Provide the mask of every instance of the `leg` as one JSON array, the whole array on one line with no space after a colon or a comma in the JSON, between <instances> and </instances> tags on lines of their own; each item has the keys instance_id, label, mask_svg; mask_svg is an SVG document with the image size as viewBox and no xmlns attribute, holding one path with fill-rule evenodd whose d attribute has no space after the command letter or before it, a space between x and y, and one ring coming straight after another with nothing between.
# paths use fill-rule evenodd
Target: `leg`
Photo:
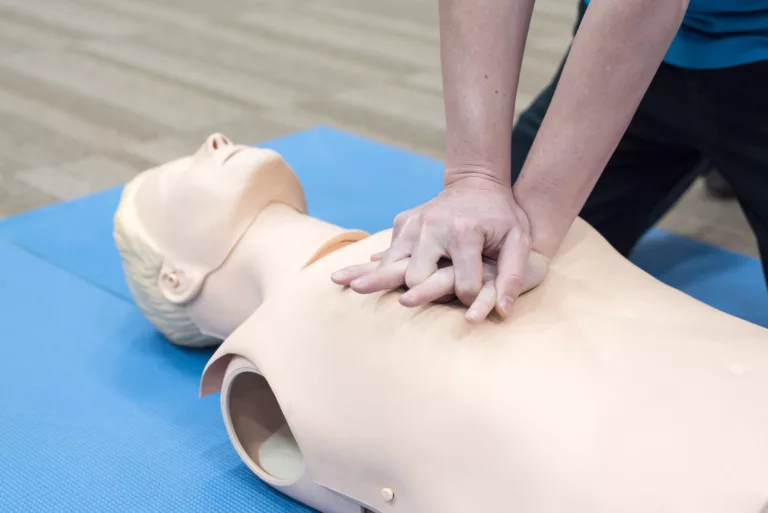
<instances>
[{"instance_id":1,"label":"leg","mask_svg":"<svg viewBox=\"0 0 768 513\"><path fill-rule=\"evenodd\" d=\"M765 93L768 88L768 60L737 67L697 74L696 108L702 118L699 127L701 147L731 186L756 236L765 274L768 278L768 122L768 97Z\"/></svg>"},{"instance_id":2,"label":"leg","mask_svg":"<svg viewBox=\"0 0 768 513\"><path fill-rule=\"evenodd\" d=\"M632 120L581 212L581 217L593 226L622 254L628 255L638 241L678 200L696 178L710 169L711 165L696 146L692 118L696 113L687 99L691 93L686 84L691 72L662 63L655 75Z\"/></svg>"},{"instance_id":3,"label":"leg","mask_svg":"<svg viewBox=\"0 0 768 513\"><path fill-rule=\"evenodd\" d=\"M713 169L706 173L705 182L707 193L712 197L718 200L723 200L735 198L733 190L730 185L717 170Z\"/></svg>"},{"instance_id":4,"label":"leg","mask_svg":"<svg viewBox=\"0 0 768 513\"><path fill-rule=\"evenodd\" d=\"M605 169L579 215L605 237L612 246L624 256L628 256L641 237L660 220L686 191L695 179L709 167L698 152L689 148L655 142L648 138L639 122L634 120Z\"/></svg>"}]
</instances>

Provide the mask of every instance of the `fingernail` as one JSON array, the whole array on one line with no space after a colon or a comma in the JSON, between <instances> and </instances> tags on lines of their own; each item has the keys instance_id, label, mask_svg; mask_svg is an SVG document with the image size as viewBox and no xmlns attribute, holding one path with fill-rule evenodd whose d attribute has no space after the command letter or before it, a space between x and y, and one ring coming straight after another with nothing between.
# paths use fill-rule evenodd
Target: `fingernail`
<instances>
[{"instance_id":1,"label":"fingernail","mask_svg":"<svg viewBox=\"0 0 768 513\"><path fill-rule=\"evenodd\" d=\"M501 301L500 307L505 316L509 314L514 303L514 299L512 297L508 296L504 296Z\"/></svg>"},{"instance_id":2,"label":"fingernail","mask_svg":"<svg viewBox=\"0 0 768 513\"><path fill-rule=\"evenodd\" d=\"M332 280L343 280L347 275L348 274L344 271L336 271L338 272L334 272L331 276Z\"/></svg>"}]
</instances>

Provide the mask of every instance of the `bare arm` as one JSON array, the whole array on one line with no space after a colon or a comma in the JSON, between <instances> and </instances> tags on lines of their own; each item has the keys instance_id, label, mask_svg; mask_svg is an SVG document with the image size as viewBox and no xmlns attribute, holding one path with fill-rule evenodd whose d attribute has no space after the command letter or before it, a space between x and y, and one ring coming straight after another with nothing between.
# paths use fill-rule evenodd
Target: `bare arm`
<instances>
[{"instance_id":1,"label":"bare arm","mask_svg":"<svg viewBox=\"0 0 768 513\"><path fill-rule=\"evenodd\" d=\"M440 259L447 258L453 263L455 295L470 308L467 318L475 322L485 318L493 305L502 316L508 316L518 296L541 282L554 255L623 134L684 16L687 0L594 0L582 23L548 113L518 181L510 188L511 135L516 93L533 0L440 0L441 48L446 119L446 161L443 191L430 201L396 216L391 243L374 269L358 277L355 270L344 270L334 279L363 294L390 289L402 280L412 292L406 302L414 307L431 300L429 279L438 274ZM485 280L482 257L497 261L496 281ZM405 270L396 263L408 258Z\"/></svg>"},{"instance_id":2,"label":"bare arm","mask_svg":"<svg viewBox=\"0 0 768 513\"><path fill-rule=\"evenodd\" d=\"M549 109L514 190L515 199L530 218L534 248L550 257L555 253L591 191L626 129L679 27L688 4L688 0L593 0L580 26Z\"/></svg>"},{"instance_id":3,"label":"bare arm","mask_svg":"<svg viewBox=\"0 0 768 513\"><path fill-rule=\"evenodd\" d=\"M520 69L534 0L439 0L444 99L446 112L446 184L468 175L477 175L504 183L510 183L510 140Z\"/></svg>"}]
</instances>

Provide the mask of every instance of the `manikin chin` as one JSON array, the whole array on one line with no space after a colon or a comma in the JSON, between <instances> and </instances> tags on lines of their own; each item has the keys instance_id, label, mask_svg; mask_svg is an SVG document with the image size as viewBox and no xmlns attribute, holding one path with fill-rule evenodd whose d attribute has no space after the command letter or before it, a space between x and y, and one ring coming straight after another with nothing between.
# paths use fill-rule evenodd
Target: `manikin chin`
<instances>
[{"instance_id":1,"label":"manikin chin","mask_svg":"<svg viewBox=\"0 0 768 513\"><path fill-rule=\"evenodd\" d=\"M144 172L126 186L115 219L115 239L136 304L171 343L192 347L218 346L202 377L202 394L220 392L223 418L234 448L256 476L289 496L324 513L398 512L407 513L759 513L768 500L768 331L715 310L655 280L623 258L581 219L574 223L543 284L521 297L510 320L469 326L460 307L438 304L412 310L399 305L396 292L360 295L331 283L330 274L389 246L390 231L370 234L331 225L307 215L303 189L288 164L274 151L232 144L224 135L214 134L193 154Z\"/></svg>"}]
</instances>

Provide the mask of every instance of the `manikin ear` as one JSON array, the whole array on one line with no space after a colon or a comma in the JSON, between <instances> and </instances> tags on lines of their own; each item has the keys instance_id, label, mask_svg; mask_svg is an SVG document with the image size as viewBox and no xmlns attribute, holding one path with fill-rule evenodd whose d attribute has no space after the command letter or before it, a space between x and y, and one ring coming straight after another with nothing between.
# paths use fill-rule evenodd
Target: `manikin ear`
<instances>
[{"instance_id":1,"label":"manikin ear","mask_svg":"<svg viewBox=\"0 0 768 513\"><path fill-rule=\"evenodd\" d=\"M193 270L185 271L164 261L158 277L158 285L165 299L174 304L179 305L187 303L191 301L200 293L205 279L204 275L197 273Z\"/></svg>"}]
</instances>

